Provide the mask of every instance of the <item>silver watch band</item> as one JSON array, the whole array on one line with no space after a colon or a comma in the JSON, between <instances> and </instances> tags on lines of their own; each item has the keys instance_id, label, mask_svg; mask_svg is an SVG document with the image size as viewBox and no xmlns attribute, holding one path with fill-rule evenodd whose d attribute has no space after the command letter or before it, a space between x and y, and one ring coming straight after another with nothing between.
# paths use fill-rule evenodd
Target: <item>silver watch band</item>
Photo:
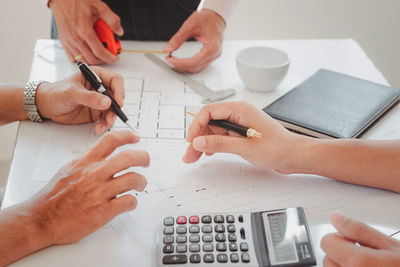
<instances>
[{"instance_id":1,"label":"silver watch band","mask_svg":"<svg viewBox=\"0 0 400 267\"><path fill-rule=\"evenodd\" d=\"M39 80L35 81L30 81L26 83L25 87L23 100L24 106L24 108L28 115L31 121L36 122L43 122L43 120L38 111L36 104L36 91L38 86L45 81Z\"/></svg>"}]
</instances>

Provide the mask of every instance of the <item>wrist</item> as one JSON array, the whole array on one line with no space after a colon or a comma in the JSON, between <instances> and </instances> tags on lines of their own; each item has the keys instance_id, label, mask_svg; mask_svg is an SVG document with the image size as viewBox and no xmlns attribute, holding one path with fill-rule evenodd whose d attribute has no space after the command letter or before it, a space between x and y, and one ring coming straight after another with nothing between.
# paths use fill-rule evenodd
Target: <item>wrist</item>
<instances>
[{"instance_id":1,"label":"wrist","mask_svg":"<svg viewBox=\"0 0 400 267\"><path fill-rule=\"evenodd\" d=\"M29 207L26 201L25 203L10 207L0 211L0 256L1 254L0 263L1 266L9 264L23 257L50 245L49 235L46 229L37 216Z\"/></svg>"},{"instance_id":2,"label":"wrist","mask_svg":"<svg viewBox=\"0 0 400 267\"><path fill-rule=\"evenodd\" d=\"M316 172L314 169L316 165L318 165L317 161L319 160L319 153L321 144L321 140L316 138L309 137L302 135L290 133L293 137L292 138L292 142L289 143L290 151L287 155L288 155L286 170L287 173L301 173L312 174Z\"/></svg>"},{"instance_id":3,"label":"wrist","mask_svg":"<svg viewBox=\"0 0 400 267\"><path fill-rule=\"evenodd\" d=\"M51 117L50 113L51 114L49 106L47 99L47 95L46 92L48 91L48 87L52 85L50 84L52 83L44 82L37 87L36 92L36 104L38 112L43 119L50 119Z\"/></svg>"},{"instance_id":4,"label":"wrist","mask_svg":"<svg viewBox=\"0 0 400 267\"><path fill-rule=\"evenodd\" d=\"M203 13L207 15L211 15L215 17L215 20L220 24L218 25L223 25L224 29L226 26L226 22L224 18L217 12L211 9L205 8L197 12Z\"/></svg>"},{"instance_id":5,"label":"wrist","mask_svg":"<svg viewBox=\"0 0 400 267\"><path fill-rule=\"evenodd\" d=\"M26 220L27 221L23 224L26 225L28 240L31 250L34 251L47 247L51 245L51 240L46 220L44 218L40 217L42 215L31 211L30 215L27 216Z\"/></svg>"}]
</instances>

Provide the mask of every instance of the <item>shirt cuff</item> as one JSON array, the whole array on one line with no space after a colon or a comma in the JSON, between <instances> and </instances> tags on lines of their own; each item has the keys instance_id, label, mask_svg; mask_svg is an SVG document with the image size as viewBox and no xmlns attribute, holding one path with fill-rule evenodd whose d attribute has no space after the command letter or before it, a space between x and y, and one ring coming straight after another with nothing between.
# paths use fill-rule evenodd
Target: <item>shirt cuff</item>
<instances>
[{"instance_id":1,"label":"shirt cuff","mask_svg":"<svg viewBox=\"0 0 400 267\"><path fill-rule=\"evenodd\" d=\"M215 12L221 16L225 21L226 24L234 9L237 4L238 0L202 0L199 5L198 10L207 9L213 10Z\"/></svg>"}]
</instances>

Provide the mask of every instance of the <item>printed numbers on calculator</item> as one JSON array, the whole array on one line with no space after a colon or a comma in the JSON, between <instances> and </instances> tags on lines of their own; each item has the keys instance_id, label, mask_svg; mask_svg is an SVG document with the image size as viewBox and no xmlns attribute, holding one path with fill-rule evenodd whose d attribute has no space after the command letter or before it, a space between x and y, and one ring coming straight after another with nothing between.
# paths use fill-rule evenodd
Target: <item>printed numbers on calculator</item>
<instances>
[{"instance_id":1,"label":"printed numbers on calculator","mask_svg":"<svg viewBox=\"0 0 400 267\"><path fill-rule=\"evenodd\" d=\"M231 215L217 215L213 216L209 215L198 216L194 215L188 217L184 216L170 217L163 218L163 232L162 239L163 245L162 254L162 263L166 265L172 264L199 263L215 263L213 262L224 263L230 262L235 263L250 263L249 246L246 240L246 235L245 228L239 225L244 222L242 214L237 216Z\"/></svg>"}]
</instances>

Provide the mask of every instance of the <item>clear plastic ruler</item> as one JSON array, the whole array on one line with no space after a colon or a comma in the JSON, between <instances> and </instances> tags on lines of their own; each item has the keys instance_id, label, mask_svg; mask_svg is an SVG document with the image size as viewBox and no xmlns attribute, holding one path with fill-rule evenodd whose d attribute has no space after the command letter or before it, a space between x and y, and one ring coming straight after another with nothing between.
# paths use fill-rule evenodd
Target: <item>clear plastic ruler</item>
<instances>
[{"instance_id":1,"label":"clear plastic ruler","mask_svg":"<svg viewBox=\"0 0 400 267\"><path fill-rule=\"evenodd\" d=\"M198 82L192 79L184 74L177 71L172 68L166 63L158 57L153 54L148 53L149 54L145 54L145 58L146 57L161 68L169 73L179 80L183 82L198 93L204 97L202 102L205 103L213 102L221 100L231 96L235 94L235 89L225 89L216 91L211 89L204 84Z\"/></svg>"}]
</instances>

